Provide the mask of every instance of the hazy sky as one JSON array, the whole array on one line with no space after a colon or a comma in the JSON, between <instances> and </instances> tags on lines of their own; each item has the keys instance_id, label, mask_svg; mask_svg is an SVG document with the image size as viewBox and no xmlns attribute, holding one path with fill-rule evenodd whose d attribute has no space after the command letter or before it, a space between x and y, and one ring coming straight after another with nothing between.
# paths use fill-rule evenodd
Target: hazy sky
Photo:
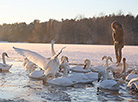
<instances>
[{"instance_id":1,"label":"hazy sky","mask_svg":"<svg viewBox=\"0 0 138 102\"><path fill-rule=\"evenodd\" d=\"M0 0L0 24L7 23L24 22L29 23L33 21L35 20L33 19L38 19L42 22L47 21L51 18L52 19L61 20L62 18L66 19L67 18L69 19L74 18L78 15L82 15L87 18L95 16L99 16L101 13L108 14L106 15L114 13L117 14L121 9L124 14L130 13L131 12L135 17L138 13L138 0Z\"/></svg>"}]
</instances>

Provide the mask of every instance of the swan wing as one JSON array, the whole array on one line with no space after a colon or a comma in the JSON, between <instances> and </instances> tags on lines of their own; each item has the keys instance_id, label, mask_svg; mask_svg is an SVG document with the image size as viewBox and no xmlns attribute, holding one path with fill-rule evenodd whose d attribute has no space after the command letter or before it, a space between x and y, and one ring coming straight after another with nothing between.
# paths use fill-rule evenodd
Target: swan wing
<instances>
[{"instance_id":1,"label":"swan wing","mask_svg":"<svg viewBox=\"0 0 138 102\"><path fill-rule=\"evenodd\" d=\"M21 55L28 58L28 59L40 67L44 70L48 62L48 60L39 54L35 52L29 50L18 48L13 47L14 50Z\"/></svg>"},{"instance_id":2,"label":"swan wing","mask_svg":"<svg viewBox=\"0 0 138 102\"><path fill-rule=\"evenodd\" d=\"M53 59L54 59L58 57L62 52L62 50L66 48L67 47L64 47L60 49L59 52L52 57L50 58Z\"/></svg>"}]
</instances>

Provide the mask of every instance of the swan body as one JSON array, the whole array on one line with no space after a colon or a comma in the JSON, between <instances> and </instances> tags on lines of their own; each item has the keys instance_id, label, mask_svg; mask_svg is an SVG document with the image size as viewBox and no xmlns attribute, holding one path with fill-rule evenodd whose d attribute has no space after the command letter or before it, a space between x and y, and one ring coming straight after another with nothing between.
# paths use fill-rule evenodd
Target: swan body
<instances>
[{"instance_id":1,"label":"swan body","mask_svg":"<svg viewBox=\"0 0 138 102\"><path fill-rule=\"evenodd\" d=\"M49 85L50 84L60 86L71 86L75 84L71 81L71 80L66 77L57 77L59 78L50 79L46 81Z\"/></svg>"},{"instance_id":2,"label":"swan body","mask_svg":"<svg viewBox=\"0 0 138 102\"><path fill-rule=\"evenodd\" d=\"M73 72L75 72L86 73L91 72L91 63L89 59L86 59L84 62L84 66L78 66L72 67L69 69Z\"/></svg>"},{"instance_id":3,"label":"swan body","mask_svg":"<svg viewBox=\"0 0 138 102\"><path fill-rule=\"evenodd\" d=\"M68 74L66 75L63 74L63 76L56 78L47 80L43 80L45 81L49 84L51 84L61 86L71 86L75 84L82 83L88 83L94 81L98 79L98 73L90 72L92 73L76 73L69 75ZM64 72L66 68L67 70L67 66L66 65L62 63L64 66L62 67L65 67Z\"/></svg>"},{"instance_id":4,"label":"swan body","mask_svg":"<svg viewBox=\"0 0 138 102\"><path fill-rule=\"evenodd\" d=\"M138 91L138 77L136 78L131 79L127 85L127 87L135 91Z\"/></svg>"},{"instance_id":5,"label":"swan body","mask_svg":"<svg viewBox=\"0 0 138 102\"><path fill-rule=\"evenodd\" d=\"M105 67L100 65L92 67L92 71L95 72L99 72L105 70Z\"/></svg>"},{"instance_id":6,"label":"swan body","mask_svg":"<svg viewBox=\"0 0 138 102\"><path fill-rule=\"evenodd\" d=\"M47 80L46 82L49 84L51 84L61 86L71 86L75 84L84 83L89 83L96 80L98 77L98 74L97 73L92 75L92 72L91 74L85 73L87 74L79 73L76 73L72 74L68 76L64 76L52 79ZM94 78L90 77L95 75L97 75L97 77L95 80L95 76Z\"/></svg>"},{"instance_id":7,"label":"swan body","mask_svg":"<svg viewBox=\"0 0 138 102\"><path fill-rule=\"evenodd\" d=\"M138 78L138 75L136 74L129 74L128 77L127 75L125 80L128 81L129 81L134 78Z\"/></svg>"},{"instance_id":8,"label":"swan body","mask_svg":"<svg viewBox=\"0 0 138 102\"><path fill-rule=\"evenodd\" d=\"M2 57L3 63L0 63L0 69L3 71L10 71L8 70L12 67L12 63L11 65L7 64L6 63L5 56L9 57L8 56L8 55L5 51L3 54L2 52Z\"/></svg>"},{"instance_id":9,"label":"swan body","mask_svg":"<svg viewBox=\"0 0 138 102\"><path fill-rule=\"evenodd\" d=\"M100 83L100 88L102 89L115 90L119 90L119 84L114 80L107 80L107 79L103 81Z\"/></svg>"},{"instance_id":10,"label":"swan body","mask_svg":"<svg viewBox=\"0 0 138 102\"><path fill-rule=\"evenodd\" d=\"M36 79L43 79L44 75L45 77L44 71L40 70L36 70L32 72L29 74L30 79L31 78Z\"/></svg>"}]
</instances>

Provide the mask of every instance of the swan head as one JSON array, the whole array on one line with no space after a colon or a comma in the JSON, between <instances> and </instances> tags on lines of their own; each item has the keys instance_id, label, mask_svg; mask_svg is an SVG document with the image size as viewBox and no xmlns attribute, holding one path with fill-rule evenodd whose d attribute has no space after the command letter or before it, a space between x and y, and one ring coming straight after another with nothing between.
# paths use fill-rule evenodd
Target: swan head
<instances>
[{"instance_id":1,"label":"swan head","mask_svg":"<svg viewBox=\"0 0 138 102\"><path fill-rule=\"evenodd\" d=\"M69 62L68 57L66 56L62 56L61 58L61 62Z\"/></svg>"},{"instance_id":2,"label":"swan head","mask_svg":"<svg viewBox=\"0 0 138 102\"><path fill-rule=\"evenodd\" d=\"M84 62L84 66L83 69L86 69L91 66L91 61L88 59L87 58Z\"/></svg>"},{"instance_id":3,"label":"swan head","mask_svg":"<svg viewBox=\"0 0 138 102\"><path fill-rule=\"evenodd\" d=\"M102 60L107 59L105 60L109 59L112 63L113 62L111 57L109 56L104 56L103 55Z\"/></svg>"},{"instance_id":4,"label":"swan head","mask_svg":"<svg viewBox=\"0 0 138 102\"><path fill-rule=\"evenodd\" d=\"M103 80L105 78L106 80L105 75L105 71L100 71L98 74L98 83L100 81L102 76L103 76Z\"/></svg>"},{"instance_id":5,"label":"swan head","mask_svg":"<svg viewBox=\"0 0 138 102\"><path fill-rule=\"evenodd\" d=\"M2 56L3 55L9 58L8 54L6 52L3 52Z\"/></svg>"},{"instance_id":6,"label":"swan head","mask_svg":"<svg viewBox=\"0 0 138 102\"><path fill-rule=\"evenodd\" d=\"M55 42L55 40L51 40L51 44L54 44Z\"/></svg>"},{"instance_id":7,"label":"swan head","mask_svg":"<svg viewBox=\"0 0 138 102\"><path fill-rule=\"evenodd\" d=\"M103 60L107 58L107 56L103 56L102 59Z\"/></svg>"},{"instance_id":8,"label":"swan head","mask_svg":"<svg viewBox=\"0 0 138 102\"><path fill-rule=\"evenodd\" d=\"M108 77L114 79L116 76L115 69L111 67L107 67L109 68L106 68L106 73L110 76Z\"/></svg>"},{"instance_id":9,"label":"swan head","mask_svg":"<svg viewBox=\"0 0 138 102\"><path fill-rule=\"evenodd\" d=\"M113 80L116 74L115 71L112 67L108 67L108 69L107 67L105 71L103 70L98 73L98 83L101 79L101 77L103 77L103 81L104 80L109 78L110 80L112 78Z\"/></svg>"},{"instance_id":10,"label":"swan head","mask_svg":"<svg viewBox=\"0 0 138 102\"><path fill-rule=\"evenodd\" d=\"M43 82L47 82L47 80L55 78L53 77L55 76L51 73L49 73L49 74L44 76L43 78Z\"/></svg>"}]
</instances>

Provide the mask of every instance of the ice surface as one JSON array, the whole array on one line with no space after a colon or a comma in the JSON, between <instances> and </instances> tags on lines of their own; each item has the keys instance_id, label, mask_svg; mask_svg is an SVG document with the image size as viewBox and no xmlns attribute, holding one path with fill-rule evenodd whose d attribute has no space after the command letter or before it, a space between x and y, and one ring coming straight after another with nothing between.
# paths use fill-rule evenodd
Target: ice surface
<instances>
[{"instance_id":1,"label":"ice surface","mask_svg":"<svg viewBox=\"0 0 138 102\"><path fill-rule=\"evenodd\" d=\"M130 100L137 101L138 97L128 94L125 87L126 84L123 85L119 92L115 93L116 92L110 93L109 91L105 92L97 92L97 88L99 85L99 83L95 81L93 84L75 85L77 86L65 88L63 87L47 86L43 85L43 82L39 80L32 80L27 76L27 72L24 71L26 70L22 67L22 63L23 57L16 53L12 47L14 46L18 48L28 49L36 52L42 55L47 58L47 57L51 57L51 45L49 44L27 43L0 43L0 54L4 53L2 52L7 52L10 58L6 58L7 63L9 64L13 64L12 69L11 67L10 72L6 73L0 73L0 101L12 101L19 102L17 101L26 102L31 102L56 101L86 101L99 101L106 100L115 101L119 99L125 101L132 101ZM89 59L92 61L92 65L101 65L105 63L105 61L101 61L102 56L106 55L107 56L112 56L114 63L115 61L114 49L113 45L82 45L74 44L76 45L68 44L55 44L55 50L56 52L64 46L66 46L66 48L63 52L59 57L59 58L63 55L67 56L69 57L69 61L70 63L79 64L83 64L83 63L85 59ZM130 67L138 66L138 46L125 46L123 49L123 57L127 58L126 59L127 64L128 63ZM2 61L1 58L0 61Z\"/></svg>"}]
</instances>

